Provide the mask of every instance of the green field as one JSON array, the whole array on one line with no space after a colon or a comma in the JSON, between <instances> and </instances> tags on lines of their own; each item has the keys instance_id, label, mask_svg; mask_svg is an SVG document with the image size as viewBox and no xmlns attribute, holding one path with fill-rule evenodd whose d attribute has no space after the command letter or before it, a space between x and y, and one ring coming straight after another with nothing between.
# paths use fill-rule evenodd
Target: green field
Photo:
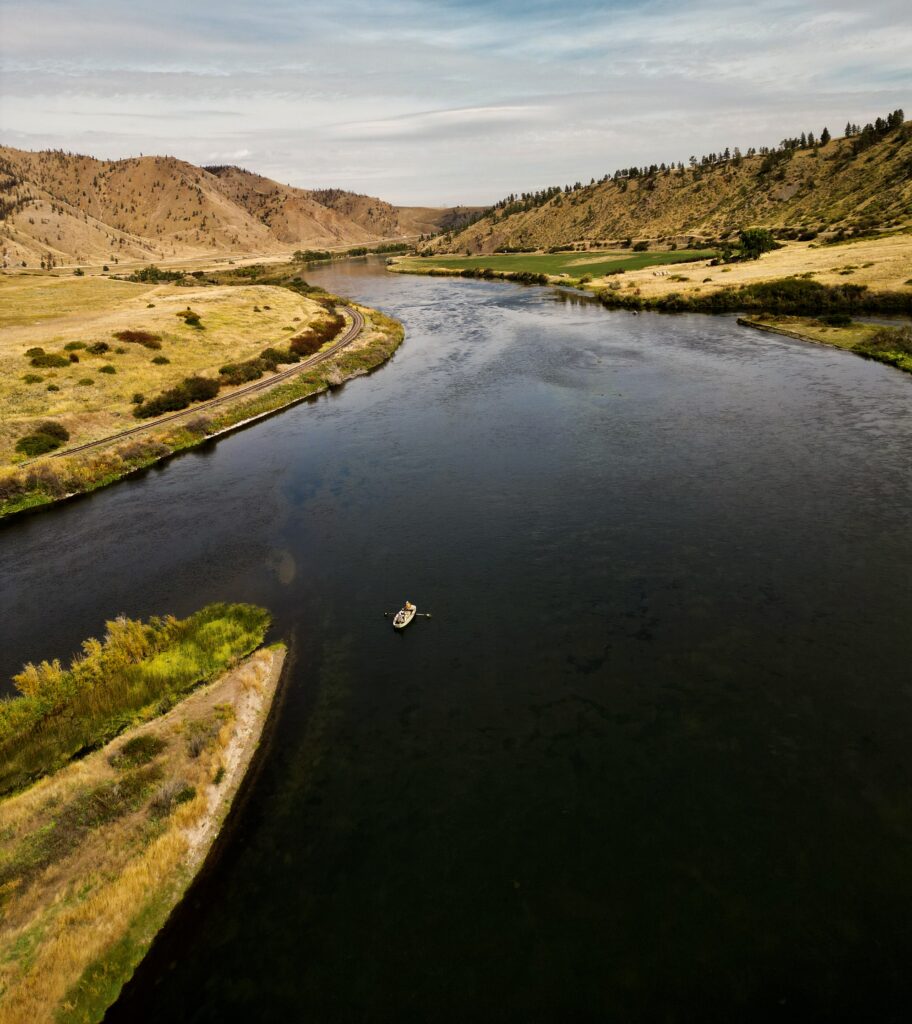
<instances>
[{"instance_id":1,"label":"green field","mask_svg":"<svg viewBox=\"0 0 912 1024\"><path fill-rule=\"evenodd\" d=\"M445 256L399 259L394 267L403 271L427 271L433 268L459 271L490 268L495 271L540 273L555 276L563 274L576 278L586 275L597 277L620 270L629 271L655 265L672 264L710 258L717 254L711 250L684 250L631 253L629 249L595 252L571 252L551 254L528 253L518 254L495 254L470 257Z\"/></svg>"}]
</instances>

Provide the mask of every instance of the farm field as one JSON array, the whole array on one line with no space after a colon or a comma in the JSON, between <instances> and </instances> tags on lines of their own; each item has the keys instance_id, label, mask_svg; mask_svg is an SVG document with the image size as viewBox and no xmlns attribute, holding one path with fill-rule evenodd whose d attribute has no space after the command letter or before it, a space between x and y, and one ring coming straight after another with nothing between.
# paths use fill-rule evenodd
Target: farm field
<instances>
[{"instance_id":1,"label":"farm field","mask_svg":"<svg viewBox=\"0 0 912 1024\"><path fill-rule=\"evenodd\" d=\"M458 271L490 268L496 271L523 273L538 273L556 276L564 274L576 278L586 275L597 277L620 271L630 271L652 266L665 265L712 258L716 253L711 250L682 250L633 253L628 249L586 252L495 254L468 257L446 256L398 259L390 269L405 272L426 272L433 268Z\"/></svg>"},{"instance_id":2,"label":"farm field","mask_svg":"<svg viewBox=\"0 0 912 1024\"><path fill-rule=\"evenodd\" d=\"M675 274L662 274L646 267L631 271L621 279L593 280L592 287L634 289L645 298L657 298L674 292L686 295L795 276L807 276L822 284L831 285L858 284L873 290L912 292L912 233L903 233L830 245L791 241L780 249L763 254L760 259L711 267L708 260L683 267Z\"/></svg>"},{"instance_id":3,"label":"farm field","mask_svg":"<svg viewBox=\"0 0 912 1024\"><path fill-rule=\"evenodd\" d=\"M99 437L135 423L132 412L137 394L148 398L192 375L215 377L223 364L255 357L266 346L282 346L324 310L318 303L284 288L262 285L187 287L171 284L140 284L97 278L21 276L0 278L0 462L9 463L15 456L15 444L34 420L54 419L67 427L72 445ZM132 341L116 337L123 332L145 332ZM188 308L199 317L198 325L185 318ZM38 365L48 356L64 365Z\"/></svg>"}]
</instances>

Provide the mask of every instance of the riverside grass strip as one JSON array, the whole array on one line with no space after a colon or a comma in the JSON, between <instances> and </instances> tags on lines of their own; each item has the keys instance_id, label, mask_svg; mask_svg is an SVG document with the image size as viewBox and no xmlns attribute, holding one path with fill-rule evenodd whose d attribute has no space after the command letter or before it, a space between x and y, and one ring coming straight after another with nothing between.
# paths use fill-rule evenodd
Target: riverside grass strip
<instances>
[{"instance_id":1,"label":"riverside grass strip","mask_svg":"<svg viewBox=\"0 0 912 1024\"><path fill-rule=\"evenodd\" d=\"M7 1024L89 1023L101 1020L203 862L218 833L257 748L275 694L285 654L283 644L259 650L178 701L173 708L137 726L99 750L70 763L23 791L0 801L0 1001L0 1018ZM214 650L221 644L210 629Z\"/></svg>"},{"instance_id":2,"label":"riverside grass strip","mask_svg":"<svg viewBox=\"0 0 912 1024\"><path fill-rule=\"evenodd\" d=\"M122 617L107 623L104 640L85 640L82 651L66 668L58 660L26 665L13 681L20 695L0 702L0 795L17 790L116 736L129 726L162 713L183 695L256 649L262 642L270 620L264 609L242 604L213 604L182 621L170 616L143 622Z\"/></svg>"}]
</instances>

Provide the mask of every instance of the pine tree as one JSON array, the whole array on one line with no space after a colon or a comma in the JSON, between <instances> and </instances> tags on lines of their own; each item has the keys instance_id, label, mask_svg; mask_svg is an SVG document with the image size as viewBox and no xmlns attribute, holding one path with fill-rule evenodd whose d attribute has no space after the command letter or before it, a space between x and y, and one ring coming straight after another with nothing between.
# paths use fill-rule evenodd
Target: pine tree
<instances>
[{"instance_id":1,"label":"pine tree","mask_svg":"<svg viewBox=\"0 0 912 1024\"><path fill-rule=\"evenodd\" d=\"M830 133L827 127L825 126L821 133L820 138L820 145L824 146L830 141L831 137Z\"/></svg>"}]
</instances>

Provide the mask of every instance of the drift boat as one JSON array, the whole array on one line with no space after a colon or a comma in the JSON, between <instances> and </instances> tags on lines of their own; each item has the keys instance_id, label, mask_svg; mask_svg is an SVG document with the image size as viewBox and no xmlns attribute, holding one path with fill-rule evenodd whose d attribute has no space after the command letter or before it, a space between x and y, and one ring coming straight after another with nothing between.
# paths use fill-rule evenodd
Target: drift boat
<instances>
[{"instance_id":1,"label":"drift boat","mask_svg":"<svg viewBox=\"0 0 912 1024\"><path fill-rule=\"evenodd\" d=\"M392 622L394 629L404 629L414 618L417 611L417 607L407 600L404 607L397 612Z\"/></svg>"}]
</instances>

